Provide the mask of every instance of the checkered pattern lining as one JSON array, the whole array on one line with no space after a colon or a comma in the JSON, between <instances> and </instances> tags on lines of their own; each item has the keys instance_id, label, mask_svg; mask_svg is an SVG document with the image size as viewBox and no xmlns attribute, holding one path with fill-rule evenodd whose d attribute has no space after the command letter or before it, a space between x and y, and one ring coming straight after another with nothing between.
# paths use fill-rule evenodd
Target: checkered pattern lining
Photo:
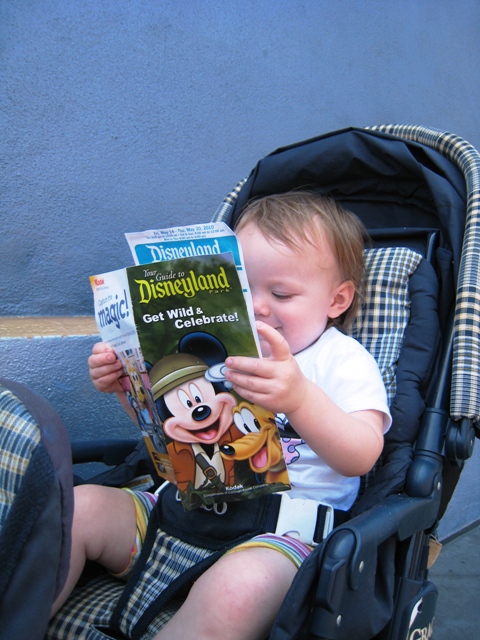
<instances>
[{"instance_id":1,"label":"checkered pattern lining","mask_svg":"<svg viewBox=\"0 0 480 640\"><path fill-rule=\"evenodd\" d=\"M8 592L12 598L11 587L11 577L17 569L34 566L35 551L30 554L24 554L26 545L35 550L35 540L31 540L31 533L38 519L47 505L55 475L51 459L41 440L40 428L33 416L13 392L0 384L0 569L0 601ZM57 567L51 567L55 572Z\"/></svg>"},{"instance_id":2,"label":"checkered pattern lining","mask_svg":"<svg viewBox=\"0 0 480 640\"><path fill-rule=\"evenodd\" d=\"M121 632L130 638L132 630L152 603L156 600L161 592L178 577L210 555L212 551L189 544L167 534L159 529L151 552L141 576L122 613L120 624ZM89 582L86 586L75 589L67 602L51 622L45 640L98 640L108 638L108 632L97 631L97 628L106 628L123 590L125 583L108 575L104 575ZM181 604L173 599L151 623L141 640L149 640L162 628Z\"/></svg>"},{"instance_id":3,"label":"checkered pattern lining","mask_svg":"<svg viewBox=\"0 0 480 640\"><path fill-rule=\"evenodd\" d=\"M408 285L410 276L415 272L422 258L420 254L407 248L396 247L392 248L369 249L364 251L365 274L365 301L354 320L350 332L371 354L376 360L386 388L388 403L390 407L396 391L396 367L403 343L404 333L410 317L410 299ZM381 456L370 472L361 477L359 495L363 495L383 461Z\"/></svg>"},{"instance_id":4,"label":"checkered pattern lining","mask_svg":"<svg viewBox=\"0 0 480 640\"><path fill-rule=\"evenodd\" d=\"M44 640L105 640L111 637L108 631L109 621L126 584L107 575L103 575L90 581L86 586L76 589L64 607L51 622ZM150 640L166 623L183 603L174 600L167 604L149 626L147 631L140 640ZM139 605L140 603L137 598L137 590L131 597L132 606L129 610L131 616L126 618L122 627L125 632L125 626L131 631L133 624L137 619L136 611L132 611L133 605Z\"/></svg>"},{"instance_id":5,"label":"checkered pattern lining","mask_svg":"<svg viewBox=\"0 0 480 640\"><path fill-rule=\"evenodd\" d=\"M40 431L35 421L29 412L10 390L0 386L0 450L4 452L0 458L0 530L2 529L25 475L33 453L36 449L40 442Z\"/></svg>"},{"instance_id":6,"label":"checkered pattern lining","mask_svg":"<svg viewBox=\"0 0 480 640\"><path fill-rule=\"evenodd\" d=\"M52 620L44 640L71 640L91 638L108 638L108 635L95 635L95 631L89 627L108 627L109 620L126 584L107 575L103 575L90 581L86 586L75 589L66 604Z\"/></svg>"},{"instance_id":7,"label":"checkered pattern lining","mask_svg":"<svg viewBox=\"0 0 480 640\"><path fill-rule=\"evenodd\" d=\"M135 588L135 597L130 599L122 614L121 627L124 632L136 624L143 614L165 588L179 576L184 574L187 570L209 556L213 551L187 543L167 534L161 530L157 530L157 534L153 549L145 566L141 579ZM156 620L155 624L163 625L165 621Z\"/></svg>"},{"instance_id":8,"label":"checkered pattern lining","mask_svg":"<svg viewBox=\"0 0 480 640\"><path fill-rule=\"evenodd\" d=\"M367 249L364 253L365 271L365 302L354 320L350 333L354 337L370 352L377 362L387 391L388 402L390 406L396 390L396 365L402 347L404 333L410 317L410 301L407 281L417 268L422 258L420 254L407 248L394 247L390 248Z\"/></svg>"},{"instance_id":9,"label":"checkered pattern lining","mask_svg":"<svg viewBox=\"0 0 480 640\"><path fill-rule=\"evenodd\" d=\"M453 364L451 398L451 414L453 419L469 418L478 423L480 419L480 231L480 153L471 145L461 138L450 133L431 128L407 125L379 125L370 129L429 146L446 157L461 170L466 183L467 201L467 214L464 239L457 286L457 297L454 324L453 351Z\"/></svg>"},{"instance_id":10,"label":"checkered pattern lining","mask_svg":"<svg viewBox=\"0 0 480 640\"><path fill-rule=\"evenodd\" d=\"M230 215L237 198L242 188L248 179L244 177L224 199L220 205L217 209L211 221L218 222L224 222L228 223L230 219Z\"/></svg>"}]
</instances>

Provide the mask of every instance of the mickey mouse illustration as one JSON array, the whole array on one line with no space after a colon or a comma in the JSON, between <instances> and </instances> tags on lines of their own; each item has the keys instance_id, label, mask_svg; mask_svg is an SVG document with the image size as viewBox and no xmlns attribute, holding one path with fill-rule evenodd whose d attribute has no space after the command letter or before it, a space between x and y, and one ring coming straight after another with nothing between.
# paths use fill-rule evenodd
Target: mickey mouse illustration
<instances>
[{"instance_id":1,"label":"mickey mouse illustration","mask_svg":"<svg viewBox=\"0 0 480 640\"><path fill-rule=\"evenodd\" d=\"M221 383L213 382L205 377L210 367L224 362L227 354L222 344L215 337L203 332L194 332L182 337L178 347L178 353L164 357L153 366L149 373L153 396L160 416L163 421L163 430L170 440L167 447L175 472L178 488L185 493L190 483L196 490L214 487L220 490L234 484L234 460L223 460L219 446L233 441L242 435L234 425L232 411L237 403L236 399Z\"/></svg>"}]
</instances>

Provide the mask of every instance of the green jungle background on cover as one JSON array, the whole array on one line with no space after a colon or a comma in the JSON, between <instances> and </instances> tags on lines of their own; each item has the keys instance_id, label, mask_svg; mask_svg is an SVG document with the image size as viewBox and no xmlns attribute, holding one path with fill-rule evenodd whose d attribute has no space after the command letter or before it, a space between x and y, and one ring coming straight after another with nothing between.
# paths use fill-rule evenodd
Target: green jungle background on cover
<instances>
[{"instance_id":1,"label":"green jungle background on cover","mask_svg":"<svg viewBox=\"0 0 480 640\"><path fill-rule=\"evenodd\" d=\"M162 357L178 352L178 343L185 334L195 331L201 331L214 335L223 343L228 355L258 356L241 284L231 254L222 254L213 256L199 256L132 267L127 269L136 326L144 360L153 365ZM135 280L149 281L153 278L145 275L145 270L157 271L157 274L184 273L186 278L192 270L198 280L200 276L219 272L220 267L224 268L230 288L213 291L199 291L192 297L187 298L182 294L149 300L148 304L140 302L140 288ZM214 317L215 322L187 327L178 328L174 325L177 319L184 323L204 316ZM142 320L145 314L163 316L164 320L146 323ZM238 321L228 322L216 320L221 317L233 315L238 313ZM193 315L182 315L180 309L189 310L193 309ZM177 310L177 318L169 318L167 312Z\"/></svg>"}]
</instances>

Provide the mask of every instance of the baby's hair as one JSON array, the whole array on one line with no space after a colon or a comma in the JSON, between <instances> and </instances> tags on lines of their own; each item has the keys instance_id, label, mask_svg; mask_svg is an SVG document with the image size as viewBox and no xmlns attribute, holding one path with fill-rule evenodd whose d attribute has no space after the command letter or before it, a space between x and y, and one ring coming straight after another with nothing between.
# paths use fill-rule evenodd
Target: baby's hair
<instances>
[{"instance_id":1,"label":"baby's hair","mask_svg":"<svg viewBox=\"0 0 480 640\"><path fill-rule=\"evenodd\" d=\"M249 223L254 223L266 238L275 240L300 253L304 241L316 246L320 229L324 232L340 271L343 281L349 281L353 284L355 292L351 305L340 317L331 319L329 325L334 325L345 331L349 329L354 318L363 295L364 273L364 264L363 251L368 235L363 223L352 213L344 208L332 198L309 191L293 191L285 193L267 196L255 200L248 204L235 226L237 232Z\"/></svg>"}]
</instances>

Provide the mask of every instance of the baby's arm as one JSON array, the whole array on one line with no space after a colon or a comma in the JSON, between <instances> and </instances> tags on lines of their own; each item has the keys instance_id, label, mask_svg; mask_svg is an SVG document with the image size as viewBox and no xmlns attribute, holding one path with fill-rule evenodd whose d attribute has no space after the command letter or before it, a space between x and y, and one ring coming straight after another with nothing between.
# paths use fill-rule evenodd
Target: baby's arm
<instances>
[{"instance_id":1,"label":"baby's arm","mask_svg":"<svg viewBox=\"0 0 480 640\"><path fill-rule=\"evenodd\" d=\"M132 419L136 422L136 418L133 410L129 403L127 398L120 385L119 378L122 372L122 363L116 356L115 352L109 346L102 342L98 342L93 346L92 353L88 359L89 370L91 379L94 385L99 391L109 393L115 393L122 406Z\"/></svg>"},{"instance_id":2,"label":"baby's arm","mask_svg":"<svg viewBox=\"0 0 480 640\"><path fill-rule=\"evenodd\" d=\"M233 384L236 391L247 400L260 405L276 413L284 413L297 432L326 463L339 473L346 476L358 476L367 473L378 459L383 447L383 413L374 410L346 413L332 401L321 388L304 376L283 337L274 329L263 323L256 323L259 333L271 346L271 357L259 359L240 357L229 357L226 362L229 369L227 377Z\"/></svg>"}]
</instances>

